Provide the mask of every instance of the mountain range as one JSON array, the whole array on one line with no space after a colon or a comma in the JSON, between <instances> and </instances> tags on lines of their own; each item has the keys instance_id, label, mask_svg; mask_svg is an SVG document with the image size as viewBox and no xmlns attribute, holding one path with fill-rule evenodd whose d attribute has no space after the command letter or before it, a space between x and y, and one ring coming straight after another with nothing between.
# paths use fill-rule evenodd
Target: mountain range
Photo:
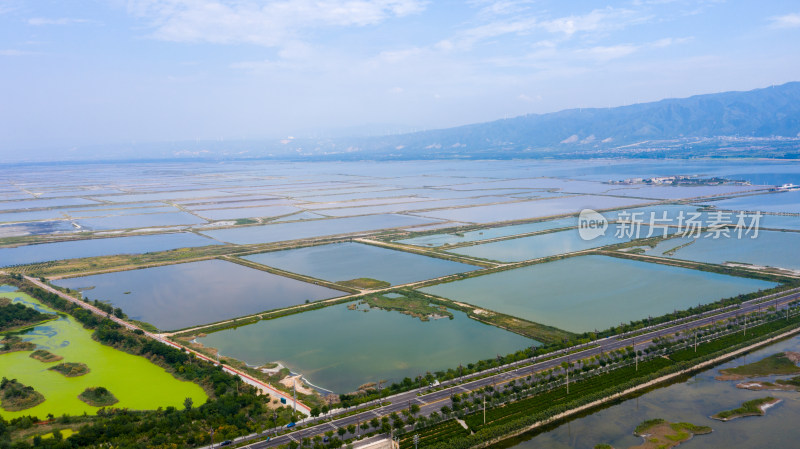
<instances>
[{"instance_id":1,"label":"mountain range","mask_svg":"<svg viewBox=\"0 0 800 449\"><path fill-rule=\"evenodd\" d=\"M532 114L484 123L394 135L262 140L169 142L128 145L107 145L81 149L81 157L108 159L265 159L298 160L427 159L640 157L749 157L800 158L800 81L742 92L724 92L610 108L582 108L542 114Z\"/></svg>"}]
</instances>

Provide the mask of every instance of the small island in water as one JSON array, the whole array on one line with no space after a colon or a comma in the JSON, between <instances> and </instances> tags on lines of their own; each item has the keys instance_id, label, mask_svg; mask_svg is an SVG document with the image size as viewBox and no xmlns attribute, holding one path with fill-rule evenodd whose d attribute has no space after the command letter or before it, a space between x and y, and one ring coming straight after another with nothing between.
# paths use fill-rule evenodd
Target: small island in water
<instances>
[{"instance_id":1,"label":"small island in water","mask_svg":"<svg viewBox=\"0 0 800 449\"><path fill-rule=\"evenodd\" d=\"M34 359L38 360L44 363L48 363L62 360L64 358L48 351L43 349L37 349L28 356Z\"/></svg>"},{"instance_id":2,"label":"small island in water","mask_svg":"<svg viewBox=\"0 0 800 449\"><path fill-rule=\"evenodd\" d=\"M32 388L21 383L14 379L7 379L4 376L0 382L0 404L5 411L21 411L35 406L45 401L45 399L43 395Z\"/></svg>"},{"instance_id":3,"label":"small island in water","mask_svg":"<svg viewBox=\"0 0 800 449\"><path fill-rule=\"evenodd\" d=\"M78 397L82 401L92 406L101 407L110 406L120 401L105 387L99 386L101 387L90 387L83 391Z\"/></svg>"},{"instance_id":4,"label":"small island in water","mask_svg":"<svg viewBox=\"0 0 800 449\"><path fill-rule=\"evenodd\" d=\"M705 426L699 426L689 423L672 423L662 419L654 419L645 421L638 425L634 431L634 435L642 437L644 441L642 444L630 447L629 449L669 449L675 447L697 435L702 435L712 433L712 428ZM610 444L599 444L594 447L596 449L615 449Z\"/></svg>"},{"instance_id":5,"label":"small island in water","mask_svg":"<svg viewBox=\"0 0 800 449\"><path fill-rule=\"evenodd\" d=\"M767 409L781 402L781 400L773 397L765 397L744 402L739 408L720 412L711 416L712 419L716 419L722 421L728 421L739 418L751 416L764 416Z\"/></svg>"},{"instance_id":6,"label":"small island in water","mask_svg":"<svg viewBox=\"0 0 800 449\"><path fill-rule=\"evenodd\" d=\"M715 378L724 381L733 380L742 380L746 378L773 375L783 375L800 374L800 369L797 365L800 360L800 352L785 352L774 354L756 362L732 368L728 368L720 370L720 375Z\"/></svg>"},{"instance_id":7,"label":"small island in water","mask_svg":"<svg viewBox=\"0 0 800 449\"><path fill-rule=\"evenodd\" d=\"M87 374L90 370L86 364L81 363L69 362L64 362L47 369L55 371L60 373L66 377L76 377L81 376Z\"/></svg>"}]
</instances>

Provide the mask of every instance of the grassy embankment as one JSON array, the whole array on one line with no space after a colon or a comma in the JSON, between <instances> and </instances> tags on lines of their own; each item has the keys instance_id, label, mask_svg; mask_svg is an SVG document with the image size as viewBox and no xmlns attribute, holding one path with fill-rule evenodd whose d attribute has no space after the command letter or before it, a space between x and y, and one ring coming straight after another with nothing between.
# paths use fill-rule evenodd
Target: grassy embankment
<instances>
[{"instance_id":1,"label":"grassy embankment","mask_svg":"<svg viewBox=\"0 0 800 449\"><path fill-rule=\"evenodd\" d=\"M363 290L371 289L381 289L390 287L391 283L385 281L369 278L358 278L349 280L339 281L335 283L343 286L350 287Z\"/></svg>"},{"instance_id":2,"label":"grassy embankment","mask_svg":"<svg viewBox=\"0 0 800 449\"><path fill-rule=\"evenodd\" d=\"M399 290L407 296L416 296L425 298L433 304L439 305L464 312L472 319L510 331L538 341L545 344L550 343L559 343L576 338L575 334L553 327L533 322L517 317L483 309L427 293L423 293L416 290Z\"/></svg>"},{"instance_id":3,"label":"grassy embankment","mask_svg":"<svg viewBox=\"0 0 800 449\"><path fill-rule=\"evenodd\" d=\"M797 277L785 273L745 268L744 266L735 266L719 265L708 263L691 261L650 255L632 254L628 252L623 252L599 248L590 252L590 254L596 254L641 261L673 266L733 276L751 278L785 284L796 284L800 283Z\"/></svg>"}]
</instances>

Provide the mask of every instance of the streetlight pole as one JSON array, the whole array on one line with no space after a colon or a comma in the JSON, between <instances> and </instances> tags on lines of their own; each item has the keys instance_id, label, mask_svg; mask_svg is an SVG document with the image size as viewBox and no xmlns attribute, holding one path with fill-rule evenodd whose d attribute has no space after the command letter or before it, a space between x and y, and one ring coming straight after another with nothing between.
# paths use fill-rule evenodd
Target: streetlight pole
<instances>
[{"instance_id":1,"label":"streetlight pole","mask_svg":"<svg viewBox=\"0 0 800 449\"><path fill-rule=\"evenodd\" d=\"M297 403L296 394L296 377L293 382L293 412L296 416Z\"/></svg>"}]
</instances>

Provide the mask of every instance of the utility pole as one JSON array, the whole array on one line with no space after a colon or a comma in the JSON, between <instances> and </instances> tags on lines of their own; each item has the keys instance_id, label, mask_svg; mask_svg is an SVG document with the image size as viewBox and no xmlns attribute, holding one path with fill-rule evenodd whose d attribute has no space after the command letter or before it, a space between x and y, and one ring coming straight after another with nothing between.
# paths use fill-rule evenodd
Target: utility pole
<instances>
[{"instance_id":1,"label":"utility pole","mask_svg":"<svg viewBox=\"0 0 800 449\"><path fill-rule=\"evenodd\" d=\"M418 449L419 435L417 434L416 433L413 437L414 445L415 449Z\"/></svg>"},{"instance_id":2,"label":"utility pole","mask_svg":"<svg viewBox=\"0 0 800 449\"><path fill-rule=\"evenodd\" d=\"M697 332L695 329L694 338L695 336L694 351L696 354L697 350Z\"/></svg>"},{"instance_id":3,"label":"utility pole","mask_svg":"<svg viewBox=\"0 0 800 449\"><path fill-rule=\"evenodd\" d=\"M567 358L566 378L566 386L567 394L569 394L569 376L570 360L568 356Z\"/></svg>"},{"instance_id":4,"label":"utility pole","mask_svg":"<svg viewBox=\"0 0 800 449\"><path fill-rule=\"evenodd\" d=\"M211 440L211 449L215 448L214 447L214 431L213 426L210 430Z\"/></svg>"},{"instance_id":5,"label":"utility pole","mask_svg":"<svg viewBox=\"0 0 800 449\"><path fill-rule=\"evenodd\" d=\"M638 371L638 354L636 350L636 345L635 338L633 338L633 349L635 357L635 371Z\"/></svg>"},{"instance_id":6,"label":"utility pole","mask_svg":"<svg viewBox=\"0 0 800 449\"><path fill-rule=\"evenodd\" d=\"M486 422L486 405L485 394L484 392L483 399L483 423L485 426ZM213 435L213 430L212 433Z\"/></svg>"}]
</instances>

